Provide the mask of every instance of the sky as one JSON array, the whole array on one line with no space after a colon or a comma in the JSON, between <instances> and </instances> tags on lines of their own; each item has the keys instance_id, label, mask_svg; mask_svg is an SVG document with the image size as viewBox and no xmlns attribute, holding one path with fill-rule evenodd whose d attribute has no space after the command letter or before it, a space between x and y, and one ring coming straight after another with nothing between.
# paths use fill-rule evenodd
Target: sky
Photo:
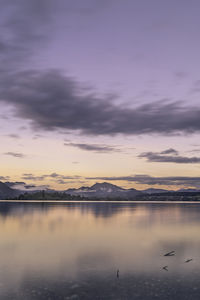
<instances>
[{"instance_id":1,"label":"sky","mask_svg":"<svg viewBox=\"0 0 200 300\"><path fill-rule=\"evenodd\" d=\"M70 187L88 186L98 182L106 181L127 188L145 189L150 187L171 189L190 188L200 188L200 106L199 102L200 88L199 60L200 46L199 32L200 24L199 14L200 4L199 0L83 0L0 0L1 9L0 14L0 181L7 182L14 186L24 185L27 189L39 187L64 190Z\"/></svg>"}]
</instances>

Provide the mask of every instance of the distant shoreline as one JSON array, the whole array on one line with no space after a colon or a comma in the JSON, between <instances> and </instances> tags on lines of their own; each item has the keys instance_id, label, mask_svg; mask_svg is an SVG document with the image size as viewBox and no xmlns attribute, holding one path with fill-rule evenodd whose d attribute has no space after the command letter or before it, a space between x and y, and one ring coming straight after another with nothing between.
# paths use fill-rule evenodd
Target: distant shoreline
<instances>
[{"instance_id":1,"label":"distant shoreline","mask_svg":"<svg viewBox=\"0 0 200 300\"><path fill-rule=\"evenodd\" d=\"M200 200L186 201L188 200L176 201L166 201L156 200L152 201L144 200L0 200L0 203L153 203L166 204L170 204L174 203L175 204L183 203L194 204L199 203L200 205Z\"/></svg>"}]
</instances>

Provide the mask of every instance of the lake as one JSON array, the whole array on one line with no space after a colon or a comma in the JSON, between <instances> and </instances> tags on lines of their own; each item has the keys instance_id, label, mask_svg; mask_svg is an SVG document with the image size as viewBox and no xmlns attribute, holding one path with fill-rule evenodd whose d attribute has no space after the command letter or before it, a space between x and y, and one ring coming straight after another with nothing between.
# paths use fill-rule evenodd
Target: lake
<instances>
[{"instance_id":1,"label":"lake","mask_svg":"<svg viewBox=\"0 0 200 300\"><path fill-rule=\"evenodd\" d=\"M200 203L141 203L67 202L63 203L53 202L48 203L32 202L0 202L0 299L28 300L37 299L84 299L152 299L183 299L200 299ZM164 256L164 254L171 251L175 251L175 256ZM187 259L193 259L186 263Z\"/></svg>"}]
</instances>

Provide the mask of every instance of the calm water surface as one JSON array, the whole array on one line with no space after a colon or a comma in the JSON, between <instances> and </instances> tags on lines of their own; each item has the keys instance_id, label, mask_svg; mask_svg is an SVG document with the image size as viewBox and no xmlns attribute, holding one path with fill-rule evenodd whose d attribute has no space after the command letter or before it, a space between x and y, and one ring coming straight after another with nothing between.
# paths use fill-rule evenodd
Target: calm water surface
<instances>
[{"instance_id":1,"label":"calm water surface","mask_svg":"<svg viewBox=\"0 0 200 300\"><path fill-rule=\"evenodd\" d=\"M144 203L14 203L0 202L0 299L28 300L37 299L124 299L168 299L193 300L200 299L200 204L178 203L174 204ZM172 250L176 251L176 255L171 257L164 257L163 254ZM188 263L184 261L190 258L194 259ZM162 268L168 265L168 271ZM119 269L119 277L116 276Z\"/></svg>"}]
</instances>

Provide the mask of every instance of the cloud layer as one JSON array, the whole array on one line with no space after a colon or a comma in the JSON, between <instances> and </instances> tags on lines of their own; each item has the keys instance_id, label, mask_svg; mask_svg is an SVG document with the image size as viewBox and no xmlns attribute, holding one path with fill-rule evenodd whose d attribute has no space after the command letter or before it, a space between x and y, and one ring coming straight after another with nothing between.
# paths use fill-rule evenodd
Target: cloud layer
<instances>
[{"instance_id":1,"label":"cloud layer","mask_svg":"<svg viewBox=\"0 0 200 300\"><path fill-rule=\"evenodd\" d=\"M82 177L77 175L72 176L68 176L55 173L48 174L44 174L39 176L37 176L31 173L26 173L24 174L23 174L21 178L24 180L33 181L41 181L45 179L62 180L70 180L68 179L72 180L79 179Z\"/></svg>"},{"instance_id":2,"label":"cloud layer","mask_svg":"<svg viewBox=\"0 0 200 300\"><path fill-rule=\"evenodd\" d=\"M109 176L85 177L76 175L74 176L61 175L56 173L46 174L39 176L29 173L23 174L22 179L24 180L38 182L50 179L55 183L63 185L71 183L75 183L84 184L88 185L90 181L106 181L110 182L114 181L119 182L121 181L127 183L133 183L141 185L155 186L172 187L198 188L200 188L200 176L166 176L162 177L150 176L145 174L141 175L119 176ZM9 186L17 188L17 186L23 187L25 189L37 189L38 185L32 184L28 184L24 182L6 182ZM9 181L9 176L0 176L0 180L5 181ZM44 188L44 185L40 185L40 187L43 186ZM50 186L45 186L48 187Z\"/></svg>"},{"instance_id":3,"label":"cloud layer","mask_svg":"<svg viewBox=\"0 0 200 300\"><path fill-rule=\"evenodd\" d=\"M167 150L160 152L146 152L142 153L137 157L142 158L146 158L148 162L159 162L168 163L187 164L195 164L200 163L200 157L191 157L183 156L179 155L178 151L177 151L173 149L167 149Z\"/></svg>"},{"instance_id":4,"label":"cloud layer","mask_svg":"<svg viewBox=\"0 0 200 300\"><path fill-rule=\"evenodd\" d=\"M132 176L109 177L89 177L85 179L92 180L98 180L115 181L119 181L132 182L143 185L148 185L152 186L152 185L173 186L177 186L196 187L200 187L200 177L196 177L178 176L158 177L155 177L147 175L134 175Z\"/></svg>"}]
</instances>

